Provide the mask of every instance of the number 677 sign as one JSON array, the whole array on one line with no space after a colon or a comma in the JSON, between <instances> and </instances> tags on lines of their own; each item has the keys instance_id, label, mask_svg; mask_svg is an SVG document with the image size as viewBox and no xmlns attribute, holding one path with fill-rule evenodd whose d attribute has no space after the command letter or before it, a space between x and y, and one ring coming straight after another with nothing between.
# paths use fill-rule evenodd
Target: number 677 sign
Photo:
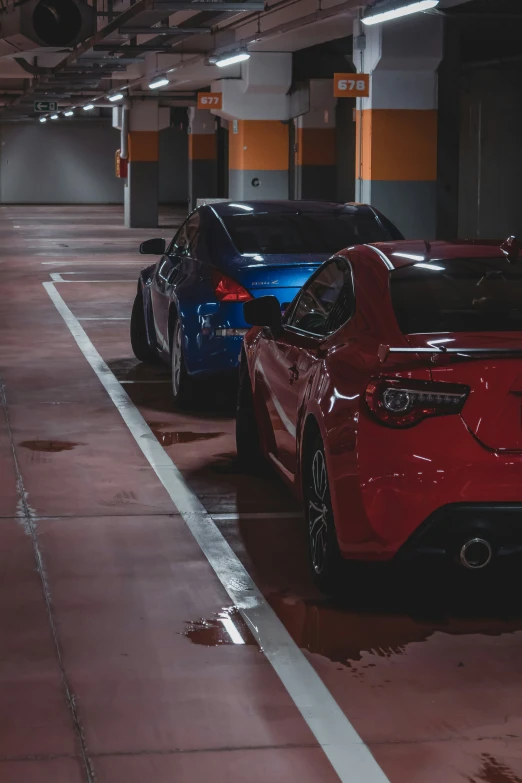
<instances>
[{"instance_id":1,"label":"number 677 sign","mask_svg":"<svg viewBox=\"0 0 522 783\"><path fill-rule=\"evenodd\" d=\"M198 104L197 102L198 109L222 109L222 93L200 92L198 95Z\"/></svg>"},{"instance_id":2,"label":"number 677 sign","mask_svg":"<svg viewBox=\"0 0 522 783\"><path fill-rule=\"evenodd\" d=\"M334 76L334 97L356 98L369 97L370 91L370 79L369 74L355 73L336 73Z\"/></svg>"}]
</instances>

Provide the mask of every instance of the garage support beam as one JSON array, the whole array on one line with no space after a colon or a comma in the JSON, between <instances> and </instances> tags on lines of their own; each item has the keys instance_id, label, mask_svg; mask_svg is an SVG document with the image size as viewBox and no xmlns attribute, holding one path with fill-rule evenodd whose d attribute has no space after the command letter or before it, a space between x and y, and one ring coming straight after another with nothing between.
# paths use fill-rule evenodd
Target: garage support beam
<instances>
[{"instance_id":1,"label":"garage support beam","mask_svg":"<svg viewBox=\"0 0 522 783\"><path fill-rule=\"evenodd\" d=\"M245 200L288 199L288 189L289 131L288 124L278 120L234 120L231 124L229 132L229 195L231 199Z\"/></svg>"},{"instance_id":2,"label":"garage support beam","mask_svg":"<svg viewBox=\"0 0 522 783\"><path fill-rule=\"evenodd\" d=\"M241 79L224 79L213 83L212 90L222 92L222 109L215 112L229 121L229 198L240 200L287 199L289 192L289 122L292 116L290 89L292 81L292 55L287 53L252 53L250 59L241 65Z\"/></svg>"},{"instance_id":3,"label":"garage support beam","mask_svg":"<svg viewBox=\"0 0 522 783\"><path fill-rule=\"evenodd\" d=\"M309 85L310 105L309 112L298 117L295 121L296 128L295 137L295 197L299 199L322 200L336 201L336 161L335 112L337 100L333 96L333 81L326 79L311 80Z\"/></svg>"},{"instance_id":4,"label":"garage support beam","mask_svg":"<svg viewBox=\"0 0 522 783\"><path fill-rule=\"evenodd\" d=\"M130 110L128 144L128 172L124 190L124 225L129 228L147 228L158 227L159 178L159 130L170 126L170 109L160 108L157 101L138 101L131 102ZM122 128L118 123L119 110L115 108L113 118L113 126Z\"/></svg>"},{"instance_id":5,"label":"garage support beam","mask_svg":"<svg viewBox=\"0 0 522 783\"><path fill-rule=\"evenodd\" d=\"M189 117L188 154L189 176L189 197L191 210L196 207L198 198L215 198L218 194L217 171L217 147L216 118L207 110L199 110L192 107L188 109Z\"/></svg>"},{"instance_id":6,"label":"garage support beam","mask_svg":"<svg viewBox=\"0 0 522 783\"><path fill-rule=\"evenodd\" d=\"M358 201L368 202L385 213L403 232L407 238L435 239L437 227L437 147L438 107L437 70L443 57L443 18L438 16L418 15L393 24L376 25L365 29L366 46L354 50L354 60L358 71L372 73L370 98L357 100L356 197ZM361 27L357 21L353 39L360 43Z\"/></svg>"}]
</instances>

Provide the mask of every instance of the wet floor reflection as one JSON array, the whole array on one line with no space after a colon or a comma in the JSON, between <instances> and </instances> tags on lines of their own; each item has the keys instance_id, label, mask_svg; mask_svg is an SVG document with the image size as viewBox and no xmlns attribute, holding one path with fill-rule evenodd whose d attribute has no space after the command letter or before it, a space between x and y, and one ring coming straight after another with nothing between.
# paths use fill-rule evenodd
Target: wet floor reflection
<instances>
[{"instance_id":1,"label":"wet floor reflection","mask_svg":"<svg viewBox=\"0 0 522 783\"><path fill-rule=\"evenodd\" d=\"M189 639L192 643L209 647L237 644L246 644L253 645L257 643L236 607L230 607L222 610L210 618L187 623L187 626L182 635Z\"/></svg>"},{"instance_id":2,"label":"wet floor reflection","mask_svg":"<svg viewBox=\"0 0 522 783\"><path fill-rule=\"evenodd\" d=\"M166 430L165 428L171 426L171 423L157 423L147 422L151 428L152 432L160 443L165 446L169 446L177 444L186 444L199 441L206 441L220 437L226 433L220 432L208 432L180 431Z\"/></svg>"},{"instance_id":3,"label":"wet floor reflection","mask_svg":"<svg viewBox=\"0 0 522 783\"><path fill-rule=\"evenodd\" d=\"M518 610L518 616L502 617L504 607L499 606L488 615L482 614L474 603L469 604L467 614L463 603L440 605L430 601L398 602L394 608L386 598L374 607L364 609L351 606L351 602L307 599L289 595L272 593L266 598L297 644L312 653L321 655L334 662L346 665L360 661L364 653L386 658L404 653L408 645L417 642L426 642L436 631L455 636L477 634L496 636L522 630L522 613Z\"/></svg>"}]
</instances>

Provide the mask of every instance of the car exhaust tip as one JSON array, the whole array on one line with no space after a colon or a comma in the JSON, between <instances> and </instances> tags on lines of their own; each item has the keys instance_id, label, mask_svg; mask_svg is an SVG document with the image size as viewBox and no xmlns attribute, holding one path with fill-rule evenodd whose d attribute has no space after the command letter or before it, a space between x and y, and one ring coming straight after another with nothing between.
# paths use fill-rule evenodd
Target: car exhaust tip
<instances>
[{"instance_id":1,"label":"car exhaust tip","mask_svg":"<svg viewBox=\"0 0 522 783\"><path fill-rule=\"evenodd\" d=\"M478 570L487 567L491 561L493 556L493 551L489 542L481 538L473 538L464 543L460 551L460 563L466 568L472 570Z\"/></svg>"}]
</instances>

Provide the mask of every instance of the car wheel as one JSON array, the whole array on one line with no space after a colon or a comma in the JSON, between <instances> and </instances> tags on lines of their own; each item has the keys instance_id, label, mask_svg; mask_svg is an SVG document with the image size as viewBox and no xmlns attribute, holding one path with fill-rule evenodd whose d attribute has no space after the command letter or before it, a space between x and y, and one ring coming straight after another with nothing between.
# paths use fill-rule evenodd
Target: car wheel
<instances>
[{"instance_id":1,"label":"car wheel","mask_svg":"<svg viewBox=\"0 0 522 783\"><path fill-rule=\"evenodd\" d=\"M183 407L190 401L193 391L193 384L187 371L183 354L183 337L181 324L178 318L173 327L171 354L172 382L172 391L175 404L179 407Z\"/></svg>"},{"instance_id":2,"label":"car wheel","mask_svg":"<svg viewBox=\"0 0 522 783\"><path fill-rule=\"evenodd\" d=\"M238 462L241 467L249 471L258 469L262 466L263 458L260 443L259 429L255 412L251 382L245 364L241 369L236 410L236 443Z\"/></svg>"},{"instance_id":3,"label":"car wheel","mask_svg":"<svg viewBox=\"0 0 522 783\"><path fill-rule=\"evenodd\" d=\"M160 360L155 350L150 347L147 336L143 297L142 292L140 287L135 298L132 310L130 328L131 347L136 358L143 363L154 364L158 364Z\"/></svg>"},{"instance_id":4,"label":"car wheel","mask_svg":"<svg viewBox=\"0 0 522 783\"><path fill-rule=\"evenodd\" d=\"M338 590L344 569L344 563L339 547L335 527L324 448L321 438L317 436L308 452L305 468L305 513L307 524L308 546L314 580L322 591L328 593L334 593Z\"/></svg>"}]
</instances>

